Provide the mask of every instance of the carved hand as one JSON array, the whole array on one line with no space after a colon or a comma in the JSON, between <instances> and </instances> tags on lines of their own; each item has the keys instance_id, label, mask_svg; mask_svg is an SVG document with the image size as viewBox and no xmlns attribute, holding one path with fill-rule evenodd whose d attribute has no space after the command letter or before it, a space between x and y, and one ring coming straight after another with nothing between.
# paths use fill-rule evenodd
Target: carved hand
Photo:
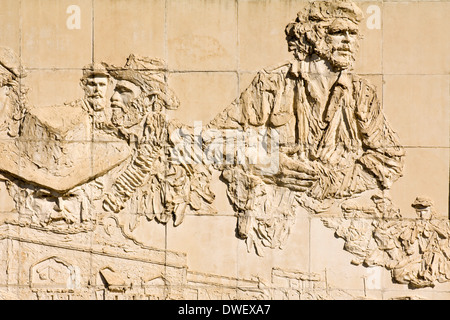
<instances>
[{"instance_id":1,"label":"carved hand","mask_svg":"<svg viewBox=\"0 0 450 320\"><path fill-rule=\"evenodd\" d=\"M280 165L279 172L274 176L274 180L277 185L283 186L295 191L299 191L303 192L307 190L312 186L314 181L317 180L317 175L313 168L306 162L299 160L291 158L284 154L280 154Z\"/></svg>"},{"instance_id":2,"label":"carved hand","mask_svg":"<svg viewBox=\"0 0 450 320\"><path fill-rule=\"evenodd\" d=\"M165 115L160 113L156 113L151 115L147 118L147 125L146 129L148 142L153 143L153 145L160 146L164 144L167 140L167 125Z\"/></svg>"}]
</instances>

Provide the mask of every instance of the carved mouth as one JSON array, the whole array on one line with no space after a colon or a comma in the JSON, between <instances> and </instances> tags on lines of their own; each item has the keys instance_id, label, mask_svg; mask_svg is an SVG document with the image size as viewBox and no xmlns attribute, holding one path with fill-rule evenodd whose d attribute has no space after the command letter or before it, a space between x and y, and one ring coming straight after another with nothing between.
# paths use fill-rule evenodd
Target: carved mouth
<instances>
[{"instance_id":1,"label":"carved mouth","mask_svg":"<svg viewBox=\"0 0 450 320\"><path fill-rule=\"evenodd\" d=\"M124 105L120 103L116 102L112 102L114 103L111 103L111 108L116 108L124 110Z\"/></svg>"},{"instance_id":2,"label":"carved mouth","mask_svg":"<svg viewBox=\"0 0 450 320\"><path fill-rule=\"evenodd\" d=\"M351 54L353 53L351 49L347 47L342 47L335 50L342 54Z\"/></svg>"}]
</instances>

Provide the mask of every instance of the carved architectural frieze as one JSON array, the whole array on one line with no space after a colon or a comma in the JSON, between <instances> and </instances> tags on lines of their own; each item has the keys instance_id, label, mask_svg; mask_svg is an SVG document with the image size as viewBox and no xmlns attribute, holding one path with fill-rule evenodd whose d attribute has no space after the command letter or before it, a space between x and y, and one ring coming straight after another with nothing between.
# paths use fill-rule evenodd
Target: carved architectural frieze
<instances>
[{"instance_id":1,"label":"carved architectural frieze","mask_svg":"<svg viewBox=\"0 0 450 320\"><path fill-rule=\"evenodd\" d=\"M296 209L302 208L314 215L320 213L326 226L335 229L336 235L346 241L344 249L355 254L354 264L381 265L391 270L393 281L416 287L434 286L436 282L448 282L448 221L437 221L429 218L410 221L405 219L389 198L390 188L403 174L405 151L385 115L375 87L367 80L352 71L361 36L360 25L364 13L352 1L312 1L285 29L286 39L295 59L276 68L262 70L237 100L210 122L209 127L218 130L256 130L263 128L277 132L267 137L266 151L270 153L270 140L277 139L278 164L277 170L266 172L264 164L247 162L243 164L218 166L228 186L228 196L236 211L238 235L245 240L249 248L254 247L257 254L262 256L264 247L281 249L296 219ZM373 203L369 208L364 208L364 202L371 194Z\"/></svg>"},{"instance_id":2,"label":"carved architectural frieze","mask_svg":"<svg viewBox=\"0 0 450 320\"><path fill-rule=\"evenodd\" d=\"M285 36L292 59L277 66L259 71L239 97L204 126L190 126L176 115L181 102L168 80L173 72L162 59L130 54L122 67L104 62L92 62L80 69L80 85L85 95L58 105L37 106L29 103L25 69L16 52L0 46L0 247L0 275L0 299L365 299L368 295L342 289L328 281L326 271L311 272L300 259L296 268L278 266L277 254L300 237L313 241L302 232L312 232L312 220L319 221L321 229L344 241L343 249L352 255L350 263L360 270L379 267L397 284L406 285L410 289L431 288L450 281L450 221L438 214L431 197L419 196L412 205L416 215L411 217L394 203L392 188L405 173L406 149L387 116L377 89L366 76L356 74L354 68L362 34L363 11L351 0L329 0L309 2L285 28ZM237 222L233 237L238 247L245 242L246 258L273 263L265 266L266 275L248 276L248 270L233 276L193 270L187 264L189 252L176 249L195 242L195 237L205 230L220 237L221 246L231 245L218 230L228 218ZM181 233L186 224L191 236L175 244L168 240L168 234ZM216 208L216 198L227 200L231 213ZM304 244L292 254L311 257ZM204 226L188 220L193 217L208 217ZM414 296L398 294L398 298L410 299ZM163 233L164 241L154 240Z\"/></svg>"}]
</instances>

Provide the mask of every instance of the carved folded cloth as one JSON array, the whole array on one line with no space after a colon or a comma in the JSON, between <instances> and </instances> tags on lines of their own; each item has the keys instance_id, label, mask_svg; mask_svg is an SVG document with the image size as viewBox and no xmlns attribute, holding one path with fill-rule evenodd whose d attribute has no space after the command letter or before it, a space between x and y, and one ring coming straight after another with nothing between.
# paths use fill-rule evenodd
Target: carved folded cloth
<instances>
[{"instance_id":1,"label":"carved folded cloth","mask_svg":"<svg viewBox=\"0 0 450 320\"><path fill-rule=\"evenodd\" d=\"M402 175L404 150L399 144L398 139L387 123L376 94L375 88L357 75L342 73L335 79L311 73L311 62L295 61L272 70L260 72L238 100L212 121L208 126L221 129L270 127L277 130L280 137L280 150L296 150L298 154L298 161L321 163L331 173L340 173L328 177L327 184L334 185L340 192L349 193L351 189L363 191L373 187L373 183L366 181L368 172L382 188L387 188ZM327 197L325 193L319 197Z\"/></svg>"}]
</instances>

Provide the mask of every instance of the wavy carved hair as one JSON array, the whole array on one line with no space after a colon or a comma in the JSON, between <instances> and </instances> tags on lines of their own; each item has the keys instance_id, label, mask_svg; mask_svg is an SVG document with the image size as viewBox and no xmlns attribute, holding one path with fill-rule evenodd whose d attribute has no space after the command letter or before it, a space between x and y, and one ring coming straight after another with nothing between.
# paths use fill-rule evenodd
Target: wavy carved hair
<instances>
[{"instance_id":1,"label":"wavy carved hair","mask_svg":"<svg viewBox=\"0 0 450 320\"><path fill-rule=\"evenodd\" d=\"M329 25L337 18L345 18L357 24L363 20L363 13L352 1L346 0L332 0L330 1L317 1L311 2L302 10L298 13L296 19L288 24L285 29L286 39L289 51L293 52L295 57L300 60L304 60L308 56L317 53L319 45L327 33Z\"/></svg>"}]
</instances>

